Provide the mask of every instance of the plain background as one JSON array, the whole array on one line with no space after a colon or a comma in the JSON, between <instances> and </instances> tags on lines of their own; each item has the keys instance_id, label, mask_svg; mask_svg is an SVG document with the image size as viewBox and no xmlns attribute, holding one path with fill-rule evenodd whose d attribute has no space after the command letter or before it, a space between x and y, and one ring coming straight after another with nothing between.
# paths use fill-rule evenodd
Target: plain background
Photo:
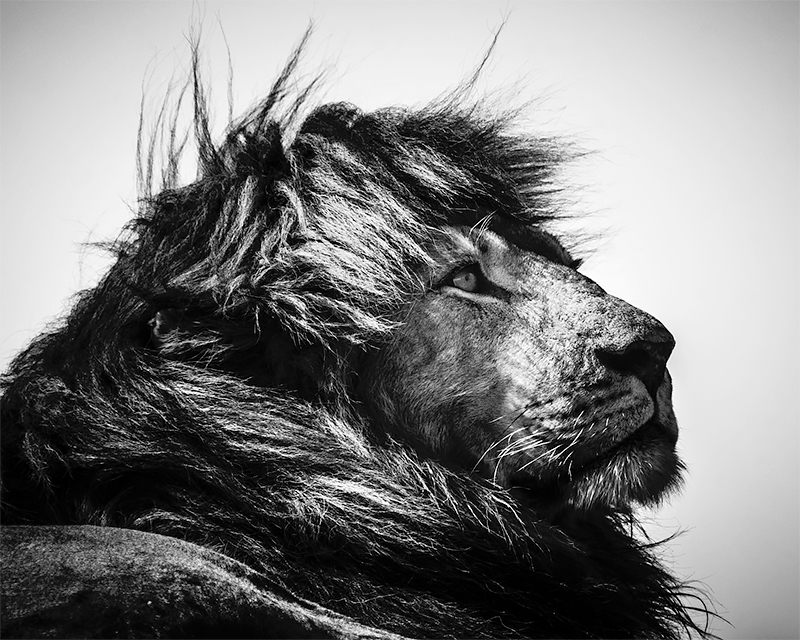
<instances>
[{"instance_id":1,"label":"plain background","mask_svg":"<svg viewBox=\"0 0 800 640\"><path fill-rule=\"evenodd\" d=\"M330 68L327 99L346 99L364 108L425 102L454 85L474 67L501 23L507 21L488 71L488 94L516 84L521 97L545 96L531 122L579 137L600 153L574 176L589 185L578 207L598 213L585 224L608 230L603 243L582 270L609 291L655 314L675 333L678 345L671 362L683 455L690 469L684 491L660 511L647 514L661 536L684 528L666 556L679 574L706 583L733 627L718 622L714 628L724 638L798 638L798 417L799 170L799 5L795 2L509 2L86 2L1 2L0 119L2 184L0 362L3 370L12 356L64 308L73 292L94 283L108 261L85 242L113 239L135 205L135 144L142 93L152 114L171 77L181 80L189 61L185 35L200 18L208 79L215 85L219 132L226 116L227 51L218 23L222 23L233 59L236 112L241 112L264 92L312 17L316 26L305 69Z\"/></svg>"}]
</instances>

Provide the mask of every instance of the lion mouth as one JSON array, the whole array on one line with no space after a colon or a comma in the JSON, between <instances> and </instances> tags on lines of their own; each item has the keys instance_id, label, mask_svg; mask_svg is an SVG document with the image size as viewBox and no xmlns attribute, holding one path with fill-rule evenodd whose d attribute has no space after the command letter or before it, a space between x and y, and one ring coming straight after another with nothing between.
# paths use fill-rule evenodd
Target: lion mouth
<instances>
[{"instance_id":1,"label":"lion mouth","mask_svg":"<svg viewBox=\"0 0 800 640\"><path fill-rule=\"evenodd\" d=\"M605 468L616 460L626 457L641 449L652 446L657 441L662 441L667 436L667 432L654 415L621 440L593 457L571 468L571 477L565 478L569 482L583 474L598 468ZM564 478L562 473L562 483Z\"/></svg>"},{"instance_id":2,"label":"lion mouth","mask_svg":"<svg viewBox=\"0 0 800 640\"><path fill-rule=\"evenodd\" d=\"M615 507L635 501L645 503L655 499L673 482L677 467L674 449L677 437L659 421L655 412L653 416L621 440L591 457L569 465L547 478L524 472L510 476L509 487L513 494L527 502L532 499L538 503L553 504L570 504L583 507L591 506L597 501ZM608 499L595 500L593 496L607 496Z\"/></svg>"},{"instance_id":3,"label":"lion mouth","mask_svg":"<svg viewBox=\"0 0 800 640\"><path fill-rule=\"evenodd\" d=\"M643 448L650 447L657 443L662 443L666 438L673 446L675 442L671 435L654 415L622 440L586 462L579 468L579 472L595 466L603 466L622 456L627 456Z\"/></svg>"},{"instance_id":4,"label":"lion mouth","mask_svg":"<svg viewBox=\"0 0 800 640\"><path fill-rule=\"evenodd\" d=\"M637 453L650 448L668 446L673 448L677 441L677 429L671 428L661 419L662 413L658 396L652 394L653 410L649 418L620 439L599 451L596 455L580 461L577 465L573 465L572 475L575 476L598 467L605 467L617 460ZM670 422L667 417L666 422Z\"/></svg>"}]
</instances>

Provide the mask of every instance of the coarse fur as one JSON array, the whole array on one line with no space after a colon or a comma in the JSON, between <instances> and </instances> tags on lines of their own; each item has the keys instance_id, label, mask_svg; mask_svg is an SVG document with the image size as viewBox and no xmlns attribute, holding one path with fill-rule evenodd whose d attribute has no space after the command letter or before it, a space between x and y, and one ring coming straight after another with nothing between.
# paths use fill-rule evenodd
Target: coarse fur
<instances>
[{"instance_id":1,"label":"coarse fur","mask_svg":"<svg viewBox=\"0 0 800 640\"><path fill-rule=\"evenodd\" d=\"M366 624L416 637L675 637L698 631L684 597L692 591L660 566L651 543L642 542L631 505L656 501L678 483L681 466L673 450L677 436L665 366L673 340L656 320L612 297L575 271L575 260L545 228L561 214L555 173L571 151L552 139L512 133L513 114L491 114L462 89L420 109L394 108L365 113L343 102L309 109L309 91L290 92L300 46L262 104L230 126L221 144L212 143L202 82L193 78L194 118L200 163L199 178L184 187L176 181L180 148L173 124L161 189L152 189L153 150L143 149L144 198L112 268L96 288L81 293L63 326L36 339L9 367L2 400L2 524L96 524L155 532L191 541L238 559L296 594Z\"/></svg>"}]
</instances>

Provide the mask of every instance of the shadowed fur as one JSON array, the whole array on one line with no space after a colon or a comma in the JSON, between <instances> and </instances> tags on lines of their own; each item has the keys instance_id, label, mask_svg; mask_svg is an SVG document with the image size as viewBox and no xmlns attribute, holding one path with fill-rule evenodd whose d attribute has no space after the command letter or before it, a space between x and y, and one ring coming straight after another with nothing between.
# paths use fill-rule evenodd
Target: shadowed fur
<instances>
[{"instance_id":1,"label":"shadowed fur","mask_svg":"<svg viewBox=\"0 0 800 640\"><path fill-rule=\"evenodd\" d=\"M299 48L264 101L228 129L220 144L212 143L206 99L194 65L194 119L201 171L190 185L177 184L177 162L182 146L172 125L163 186L145 188L139 216L116 247L118 260L96 288L82 292L62 326L40 337L14 361L4 379L2 444L3 524L96 524L153 531L195 542L242 561L299 595L373 626L416 637L676 637L697 628L682 597L692 591L661 568L650 545L638 541L636 521L627 506L541 512L487 477L422 453L365 398L364 376L427 290L437 228L475 225L490 216L507 240L559 217L559 195L553 175L571 153L554 140L511 133L512 115L492 115L461 90L421 109L394 108L365 113L344 102L310 108L309 91L290 91ZM153 147L143 161L144 184L152 183Z\"/></svg>"}]
</instances>

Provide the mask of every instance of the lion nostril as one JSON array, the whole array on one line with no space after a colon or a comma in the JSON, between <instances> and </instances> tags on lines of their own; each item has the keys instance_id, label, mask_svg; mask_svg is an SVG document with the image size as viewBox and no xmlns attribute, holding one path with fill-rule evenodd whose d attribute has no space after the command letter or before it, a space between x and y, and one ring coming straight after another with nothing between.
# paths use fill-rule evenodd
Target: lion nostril
<instances>
[{"instance_id":1,"label":"lion nostril","mask_svg":"<svg viewBox=\"0 0 800 640\"><path fill-rule=\"evenodd\" d=\"M659 341L652 341L638 340L631 343L621 350L613 351L606 349L597 349L597 358L605 365L619 372L634 375L644 383L649 393L653 396L664 379L666 364L674 346L674 341L670 338L669 340Z\"/></svg>"}]
</instances>

